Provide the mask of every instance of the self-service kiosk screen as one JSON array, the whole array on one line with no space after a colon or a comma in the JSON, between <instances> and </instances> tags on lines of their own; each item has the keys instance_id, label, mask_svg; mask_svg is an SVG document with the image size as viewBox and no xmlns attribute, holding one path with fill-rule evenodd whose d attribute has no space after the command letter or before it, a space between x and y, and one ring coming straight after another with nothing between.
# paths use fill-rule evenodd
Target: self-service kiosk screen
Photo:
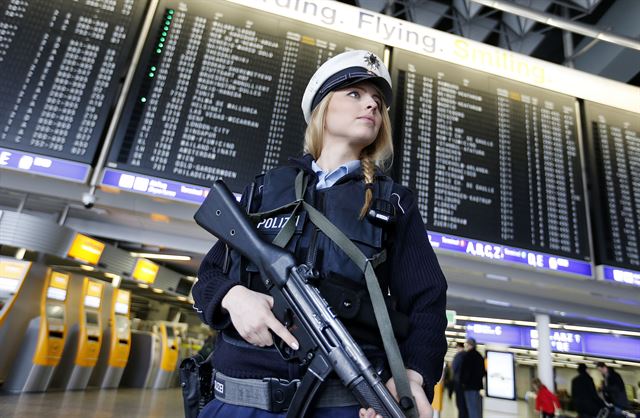
<instances>
[{"instance_id":1,"label":"self-service kiosk screen","mask_svg":"<svg viewBox=\"0 0 640 418\"><path fill-rule=\"evenodd\" d=\"M86 296L85 297L85 306L93 308L99 308L100 306L101 300L100 298L95 296L88 295Z\"/></svg>"},{"instance_id":2,"label":"self-service kiosk screen","mask_svg":"<svg viewBox=\"0 0 640 418\"><path fill-rule=\"evenodd\" d=\"M302 153L305 124L300 105L306 84L319 65L328 58L348 49L367 49L382 56L383 45L367 40L227 2L194 0L160 0L110 154L108 167L180 182L208 187L214 180L222 178L233 191L239 192L256 174L287 162L288 158ZM116 186L175 198L164 181L128 176L114 182Z\"/></svg>"},{"instance_id":3,"label":"self-service kiosk screen","mask_svg":"<svg viewBox=\"0 0 640 418\"><path fill-rule=\"evenodd\" d=\"M47 298L60 301L65 301L67 293L66 290L50 286L47 290Z\"/></svg>"},{"instance_id":4,"label":"self-service kiosk screen","mask_svg":"<svg viewBox=\"0 0 640 418\"><path fill-rule=\"evenodd\" d=\"M115 321L116 333L118 336L118 338L123 338L127 336L129 332L130 327L130 323L128 318L125 317L120 315L116 315L115 317Z\"/></svg>"},{"instance_id":5,"label":"self-service kiosk screen","mask_svg":"<svg viewBox=\"0 0 640 418\"><path fill-rule=\"evenodd\" d=\"M581 260L590 260L588 229L582 171L576 100L572 97L401 50L395 48L392 59L396 108L391 109L395 124L395 135L399 142L394 163L398 170L398 180L416 191L418 207L428 230L436 232Z\"/></svg>"},{"instance_id":6,"label":"self-service kiosk screen","mask_svg":"<svg viewBox=\"0 0 640 418\"><path fill-rule=\"evenodd\" d=\"M129 305L125 303L120 302L116 302L115 307L115 313L120 314L126 315L129 311Z\"/></svg>"},{"instance_id":7,"label":"self-service kiosk screen","mask_svg":"<svg viewBox=\"0 0 640 418\"><path fill-rule=\"evenodd\" d=\"M46 315L48 319L57 319L61 321L64 321L64 306L62 305L55 304L51 303L47 303L46 306Z\"/></svg>"},{"instance_id":8,"label":"self-service kiosk screen","mask_svg":"<svg viewBox=\"0 0 640 418\"><path fill-rule=\"evenodd\" d=\"M166 325L166 330L167 338L173 338L174 336L174 331L173 327L167 326Z\"/></svg>"},{"instance_id":9,"label":"self-service kiosk screen","mask_svg":"<svg viewBox=\"0 0 640 418\"><path fill-rule=\"evenodd\" d=\"M87 325L90 325L99 326L99 317L97 313L95 312L90 311L86 311L85 314L86 321Z\"/></svg>"}]
</instances>

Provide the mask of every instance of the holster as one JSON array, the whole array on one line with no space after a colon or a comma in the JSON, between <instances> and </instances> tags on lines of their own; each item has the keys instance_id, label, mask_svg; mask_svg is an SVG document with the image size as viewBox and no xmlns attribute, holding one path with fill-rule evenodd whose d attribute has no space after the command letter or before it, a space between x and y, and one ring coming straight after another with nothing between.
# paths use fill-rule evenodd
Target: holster
<instances>
[{"instance_id":1,"label":"holster","mask_svg":"<svg viewBox=\"0 0 640 418\"><path fill-rule=\"evenodd\" d=\"M180 383L182 390L185 418L196 418L207 403L213 399L213 394L212 381L213 377L212 352L206 359L200 353L185 359L180 363L179 372Z\"/></svg>"}]
</instances>

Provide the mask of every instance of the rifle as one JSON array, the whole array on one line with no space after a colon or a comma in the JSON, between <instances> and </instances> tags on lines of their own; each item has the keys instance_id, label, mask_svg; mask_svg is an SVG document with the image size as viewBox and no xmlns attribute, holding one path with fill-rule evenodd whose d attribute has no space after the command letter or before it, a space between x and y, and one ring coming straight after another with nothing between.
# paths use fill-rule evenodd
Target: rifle
<instances>
[{"instance_id":1,"label":"rifle","mask_svg":"<svg viewBox=\"0 0 640 418\"><path fill-rule=\"evenodd\" d=\"M373 409L385 418L405 418L405 414L388 390L363 352L313 284L314 272L307 264L297 265L295 259L288 251L262 240L251 223L238 205L233 195L222 181L218 180L213 185L208 196L196 213L194 218L199 225L255 264L261 273L261 279L274 300L273 312L276 318L287 327L299 342L299 349L294 351L274 334L275 346L285 360L297 360L302 365L307 365L307 372L295 394L287 412L287 417L304 417L321 383L334 371L348 390L352 393L362 407Z\"/></svg>"}]
</instances>

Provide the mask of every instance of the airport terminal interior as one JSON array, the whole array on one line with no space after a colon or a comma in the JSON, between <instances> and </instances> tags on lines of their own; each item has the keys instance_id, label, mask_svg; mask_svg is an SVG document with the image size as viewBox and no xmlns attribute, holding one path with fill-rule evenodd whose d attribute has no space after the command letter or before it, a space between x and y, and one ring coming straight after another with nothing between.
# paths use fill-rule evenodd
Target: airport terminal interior
<instances>
[{"instance_id":1,"label":"airport terminal interior","mask_svg":"<svg viewBox=\"0 0 640 418\"><path fill-rule=\"evenodd\" d=\"M191 293L203 258L217 240L192 219L214 181L221 178L238 197L255 176L301 155L305 126L300 104L307 81L325 59L354 48L376 53L388 66L395 96L390 111L395 153L389 174L397 182L412 189L430 241L447 280L447 352L433 402L434 418L465 418L458 410L451 371L458 344L474 339L487 369L482 392L484 418L538 417L534 379L538 378L558 399L557 416L578 417L571 383L584 363L601 398L608 394L599 361L621 376L628 404L608 416L640 417L640 0L0 0L0 418L57 417L185 417L179 365L193 356L214 350L217 333L201 322Z\"/></svg>"}]
</instances>

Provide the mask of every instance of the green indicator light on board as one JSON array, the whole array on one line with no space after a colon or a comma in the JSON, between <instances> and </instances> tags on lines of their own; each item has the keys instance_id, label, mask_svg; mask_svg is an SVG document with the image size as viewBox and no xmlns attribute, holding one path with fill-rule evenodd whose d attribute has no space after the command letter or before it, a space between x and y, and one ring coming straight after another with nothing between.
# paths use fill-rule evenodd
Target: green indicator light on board
<instances>
[{"instance_id":1,"label":"green indicator light on board","mask_svg":"<svg viewBox=\"0 0 640 418\"><path fill-rule=\"evenodd\" d=\"M166 17L166 19L171 20L172 18L172 16L170 15Z\"/></svg>"},{"instance_id":2,"label":"green indicator light on board","mask_svg":"<svg viewBox=\"0 0 640 418\"><path fill-rule=\"evenodd\" d=\"M170 20L166 20L165 23L165 25L169 26L171 23L171 21Z\"/></svg>"},{"instance_id":3,"label":"green indicator light on board","mask_svg":"<svg viewBox=\"0 0 640 418\"><path fill-rule=\"evenodd\" d=\"M161 48L165 45L163 43L159 43L158 46L160 48Z\"/></svg>"},{"instance_id":4,"label":"green indicator light on board","mask_svg":"<svg viewBox=\"0 0 640 418\"><path fill-rule=\"evenodd\" d=\"M166 31L170 30L169 29L169 27L168 26L164 26L163 30L164 29Z\"/></svg>"},{"instance_id":5,"label":"green indicator light on board","mask_svg":"<svg viewBox=\"0 0 640 418\"><path fill-rule=\"evenodd\" d=\"M152 66L151 69L151 71L156 71L156 67L154 66Z\"/></svg>"},{"instance_id":6,"label":"green indicator light on board","mask_svg":"<svg viewBox=\"0 0 640 418\"><path fill-rule=\"evenodd\" d=\"M162 34L163 37L166 37L167 36L167 32L163 31Z\"/></svg>"},{"instance_id":7,"label":"green indicator light on board","mask_svg":"<svg viewBox=\"0 0 640 418\"><path fill-rule=\"evenodd\" d=\"M147 99L145 98L147 97L143 97L139 100L143 103L145 103Z\"/></svg>"},{"instance_id":8,"label":"green indicator light on board","mask_svg":"<svg viewBox=\"0 0 640 418\"><path fill-rule=\"evenodd\" d=\"M161 37L160 40L161 42L165 42L166 38L165 40L165 37Z\"/></svg>"},{"instance_id":9,"label":"green indicator light on board","mask_svg":"<svg viewBox=\"0 0 640 418\"><path fill-rule=\"evenodd\" d=\"M150 72L149 75L150 78L153 78L154 77L154 73L152 72Z\"/></svg>"},{"instance_id":10,"label":"green indicator light on board","mask_svg":"<svg viewBox=\"0 0 640 418\"><path fill-rule=\"evenodd\" d=\"M174 10L173 9L169 9L168 12L171 16L172 15L174 14Z\"/></svg>"},{"instance_id":11,"label":"green indicator light on board","mask_svg":"<svg viewBox=\"0 0 640 418\"><path fill-rule=\"evenodd\" d=\"M158 54L161 53L162 50L159 48L157 49L156 50L156 51Z\"/></svg>"}]
</instances>

